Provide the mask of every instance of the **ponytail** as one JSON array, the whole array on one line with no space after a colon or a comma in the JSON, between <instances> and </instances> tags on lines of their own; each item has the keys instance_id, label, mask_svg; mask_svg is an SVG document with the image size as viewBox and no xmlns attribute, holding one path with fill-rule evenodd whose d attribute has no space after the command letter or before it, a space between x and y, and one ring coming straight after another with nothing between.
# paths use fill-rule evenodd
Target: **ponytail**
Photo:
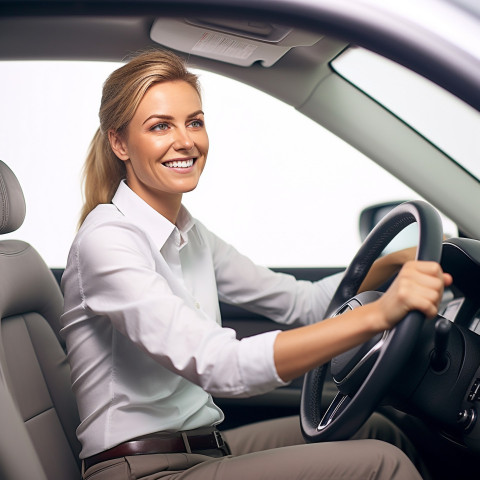
<instances>
[{"instance_id":1,"label":"ponytail","mask_svg":"<svg viewBox=\"0 0 480 480\"><path fill-rule=\"evenodd\" d=\"M107 137L102 133L100 128L98 128L90 144L82 174L82 181L84 197L84 201L79 222L79 227L87 216L97 205L102 204L110 203L114 195L119 183L126 176L126 170L123 162L117 158L110 147Z\"/></svg>"}]
</instances>

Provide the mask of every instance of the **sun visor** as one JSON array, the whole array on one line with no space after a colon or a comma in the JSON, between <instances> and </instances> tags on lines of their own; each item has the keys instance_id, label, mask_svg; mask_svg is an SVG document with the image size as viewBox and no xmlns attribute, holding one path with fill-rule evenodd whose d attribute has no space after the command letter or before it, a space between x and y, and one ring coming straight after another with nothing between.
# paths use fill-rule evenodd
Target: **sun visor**
<instances>
[{"instance_id":1,"label":"sun visor","mask_svg":"<svg viewBox=\"0 0 480 480\"><path fill-rule=\"evenodd\" d=\"M315 33L307 32L292 28L263 22L236 20L186 18L182 20L176 19L158 19L154 22L150 34L152 40L164 46L178 51L242 66L249 66L256 62L260 62L265 67L270 67L288 51L293 47L302 46L309 46L319 41L322 37Z\"/></svg>"}]
</instances>

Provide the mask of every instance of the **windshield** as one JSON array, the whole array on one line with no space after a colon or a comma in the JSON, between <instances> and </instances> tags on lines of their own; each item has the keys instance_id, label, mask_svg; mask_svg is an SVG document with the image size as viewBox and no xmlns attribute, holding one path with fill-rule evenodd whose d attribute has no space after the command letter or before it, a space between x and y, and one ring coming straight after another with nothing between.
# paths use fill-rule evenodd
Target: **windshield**
<instances>
[{"instance_id":1,"label":"windshield","mask_svg":"<svg viewBox=\"0 0 480 480\"><path fill-rule=\"evenodd\" d=\"M381 56L360 48L351 48L332 62L332 66L340 75L380 103L430 141L478 179L480 179L480 113L456 97L427 79Z\"/></svg>"}]
</instances>

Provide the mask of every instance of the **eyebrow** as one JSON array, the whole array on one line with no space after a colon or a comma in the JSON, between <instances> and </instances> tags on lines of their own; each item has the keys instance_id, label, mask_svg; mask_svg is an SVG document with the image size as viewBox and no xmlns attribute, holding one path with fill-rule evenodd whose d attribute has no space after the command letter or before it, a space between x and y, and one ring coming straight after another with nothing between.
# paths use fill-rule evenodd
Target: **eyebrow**
<instances>
[{"instance_id":1,"label":"eyebrow","mask_svg":"<svg viewBox=\"0 0 480 480\"><path fill-rule=\"evenodd\" d=\"M141 124L143 125L150 120L154 118L157 119L169 120L173 120L174 118L173 116L161 114L154 114L150 116ZM200 114L204 115L204 113L202 110L198 110L186 116L188 119L192 118Z\"/></svg>"}]
</instances>

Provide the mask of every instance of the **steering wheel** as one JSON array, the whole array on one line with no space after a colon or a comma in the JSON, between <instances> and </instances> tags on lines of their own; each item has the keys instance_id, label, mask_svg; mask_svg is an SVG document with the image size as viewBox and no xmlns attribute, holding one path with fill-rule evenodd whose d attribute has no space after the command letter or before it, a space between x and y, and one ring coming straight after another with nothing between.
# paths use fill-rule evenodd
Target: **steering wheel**
<instances>
[{"instance_id":1,"label":"steering wheel","mask_svg":"<svg viewBox=\"0 0 480 480\"><path fill-rule=\"evenodd\" d=\"M305 375L301 400L300 417L303 436L307 442L333 441L347 439L355 433L373 412L386 393L391 383L410 355L424 320L424 315L417 311L412 311L393 328L377 335L367 342L332 359L330 365L332 376L338 392L325 412L321 411L321 400L324 382L329 363L312 370ZM327 317L332 317L375 300L382 295L378 292L366 292L356 295L357 291L371 266L391 240L408 225L416 221L419 227L419 237L416 258L420 260L440 261L442 244L442 224L438 213L427 203L420 201L404 202L387 214L376 226L367 237L349 266L327 309Z\"/></svg>"}]
</instances>

